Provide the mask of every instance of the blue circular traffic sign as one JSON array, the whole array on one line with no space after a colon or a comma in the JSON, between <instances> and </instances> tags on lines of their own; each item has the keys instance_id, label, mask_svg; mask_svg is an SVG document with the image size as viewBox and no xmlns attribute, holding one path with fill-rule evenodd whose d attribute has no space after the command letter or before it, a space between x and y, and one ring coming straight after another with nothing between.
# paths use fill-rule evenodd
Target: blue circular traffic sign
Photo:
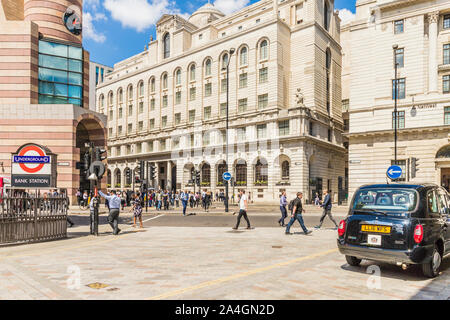
<instances>
[{"instance_id":1,"label":"blue circular traffic sign","mask_svg":"<svg viewBox=\"0 0 450 320\"><path fill-rule=\"evenodd\" d=\"M230 172L224 172L222 178L223 176L223 180L227 181L231 180L231 176L232 177Z\"/></svg>"},{"instance_id":2,"label":"blue circular traffic sign","mask_svg":"<svg viewBox=\"0 0 450 320\"><path fill-rule=\"evenodd\" d=\"M401 167L396 165L393 165L388 168L386 173L388 178L392 179L390 180L395 180L401 177L402 173L402 169Z\"/></svg>"}]
</instances>

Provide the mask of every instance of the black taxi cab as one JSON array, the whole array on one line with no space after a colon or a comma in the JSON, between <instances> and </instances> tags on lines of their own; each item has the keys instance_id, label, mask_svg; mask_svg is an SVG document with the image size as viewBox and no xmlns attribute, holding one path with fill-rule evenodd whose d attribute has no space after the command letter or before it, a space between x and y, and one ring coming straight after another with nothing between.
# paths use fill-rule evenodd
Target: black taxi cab
<instances>
[{"instance_id":1,"label":"black taxi cab","mask_svg":"<svg viewBox=\"0 0 450 320\"><path fill-rule=\"evenodd\" d=\"M444 188L431 184L400 184L376 184L362 186L355 192L346 218L339 223L337 244L340 253L345 255L348 265L357 266L364 259L396 264L405 269L412 264L420 264L426 277L435 277L439 274L442 261L450 252L450 196Z\"/></svg>"}]
</instances>

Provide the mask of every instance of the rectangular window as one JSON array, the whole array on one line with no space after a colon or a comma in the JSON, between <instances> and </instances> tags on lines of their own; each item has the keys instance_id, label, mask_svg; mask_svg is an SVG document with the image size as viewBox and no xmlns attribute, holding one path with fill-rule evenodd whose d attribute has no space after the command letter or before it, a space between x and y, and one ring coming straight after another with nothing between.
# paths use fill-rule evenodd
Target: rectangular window
<instances>
[{"instance_id":1,"label":"rectangular window","mask_svg":"<svg viewBox=\"0 0 450 320\"><path fill-rule=\"evenodd\" d=\"M143 129L143 121L139 121L138 124L139 131L142 131Z\"/></svg>"},{"instance_id":2,"label":"rectangular window","mask_svg":"<svg viewBox=\"0 0 450 320\"><path fill-rule=\"evenodd\" d=\"M444 44L443 49L443 65L450 64L450 44Z\"/></svg>"},{"instance_id":3,"label":"rectangular window","mask_svg":"<svg viewBox=\"0 0 450 320\"><path fill-rule=\"evenodd\" d=\"M162 108L166 108L168 105L168 96L166 95L164 95L162 101Z\"/></svg>"},{"instance_id":4,"label":"rectangular window","mask_svg":"<svg viewBox=\"0 0 450 320\"><path fill-rule=\"evenodd\" d=\"M243 73L239 75L239 88L246 88L247 86L247 73Z\"/></svg>"},{"instance_id":5,"label":"rectangular window","mask_svg":"<svg viewBox=\"0 0 450 320\"><path fill-rule=\"evenodd\" d=\"M109 136L112 136L113 132L112 128L109 128L108 131Z\"/></svg>"},{"instance_id":6,"label":"rectangular window","mask_svg":"<svg viewBox=\"0 0 450 320\"><path fill-rule=\"evenodd\" d=\"M155 100L153 97L150 101L150 110L153 111L155 110Z\"/></svg>"},{"instance_id":7,"label":"rectangular window","mask_svg":"<svg viewBox=\"0 0 450 320\"><path fill-rule=\"evenodd\" d=\"M131 154L131 145L127 145L126 148L126 154Z\"/></svg>"},{"instance_id":8,"label":"rectangular window","mask_svg":"<svg viewBox=\"0 0 450 320\"><path fill-rule=\"evenodd\" d=\"M403 19L401 20L394 21L394 34L396 34L403 33L404 29L404 21Z\"/></svg>"},{"instance_id":9,"label":"rectangular window","mask_svg":"<svg viewBox=\"0 0 450 320\"><path fill-rule=\"evenodd\" d=\"M195 88L190 88L190 101L192 101L196 99L196 88L194 87Z\"/></svg>"},{"instance_id":10,"label":"rectangular window","mask_svg":"<svg viewBox=\"0 0 450 320\"><path fill-rule=\"evenodd\" d=\"M400 78L402 79L397 79L397 99L405 99L405 78ZM392 99L395 99L395 80L392 80Z\"/></svg>"},{"instance_id":11,"label":"rectangular window","mask_svg":"<svg viewBox=\"0 0 450 320\"><path fill-rule=\"evenodd\" d=\"M446 106L448 107L444 107L444 124L446 125L450 125L450 106Z\"/></svg>"},{"instance_id":12,"label":"rectangular window","mask_svg":"<svg viewBox=\"0 0 450 320\"><path fill-rule=\"evenodd\" d=\"M348 112L349 108L349 99L346 99L342 100L342 112Z\"/></svg>"},{"instance_id":13,"label":"rectangular window","mask_svg":"<svg viewBox=\"0 0 450 320\"><path fill-rule=\"evenodd\" d=\"M328 129L328 141L331 142L332 142L332 130L330 129Z\"/></svg>"},{"instance_id":14,"label":"rectangular window","mask_svg":"<svg viewBox=\"0 0 450 320\"><path fill-rule=\"evenodd\" d=\"M404 67L404 50L402 47L401 49L397 49L394 51L395 57L395 63L396 63L398 68L400 68Z\"/></svg>"},{"instance_id":15,"label":"rectangular window","mask_svg":"<svg viewBox=\"0 0 450 320\"><path fill-rule=\"evenodd\" d=\"M244 99L239 99L238 102L238 112L243 112L247 111L247 98L242 98Z\"/></svg>"},{"instance_id":16,"label":"rectangular window","mask_svg":"<svg viewBox=\"0 0 450 320\"><path fill-rule=\"evenodd\" d=\"M167 116L163 116L161 122L161 127L164 128L167 126Z\"/></svg>"},{"instance_id":17,"label":"rectangular window","mask_svg":"<svg viewBox=\"0 0 450 320\"><path fill-rule=\"evenodd\" d=\"M257 139L262 139L266 138L267 129L267 125L265 124L259 124L261 125L257 125Z\"/></svg>"},{"instance_id":18,"label":"rectangular window","mask_svg":"<svg viewBox=\"0 0 450 320\"><path fill-rule=\"evenodd\" d=\"M309 134L310 136L314 136L314 123L310 121L309 124Z\"/></svg>"},{"instance_id":19,"label":"rectangular window","mask_svg":"<svg viewBox=\"0 0 450 320\"><path fill-rule=\"evenodd\" d=\"M166 139L164 139L160 141L160 151L165 151L166 149Z\"/></svg>"},{"instance_id":20,"label":"rectangular window","mask_svg":"<svg viewBox=\"0 0 450 320\"><path fill-rule=\"evenodd\" d=\"M405 128L405 112L403 111L397 111L398 116L397 123L397 128L400 129ZM394 128L395 124L395 114L396 113L392 112L392 128Z\"/></svg>"},{"instance_id":21,"label":"rectangular window","mask_svg":"<svg viewBox=\"0 0 450 320\"><path fill-rule=\"evenodd\" d=\"M179 92L176 92L175 97L175 103L176 105L181 104L181 91L177 91Z\"/></svg>"},{"instance_id":22,"label":"rectangular window","mask_svg":"<svg viewBox=\"0 0 450 320\"><path fill-rule=\"evenodd\" d=\"M120 146L116 148L116 156L120 156L121 154L121 147Z\"/></svg>"},{"instance_id":23,"label":"rectangular window","mask_svg":"<svg viewBox=\"0 0 450 320\"><path fill-rule=\"evenodd\" d=\"M450 75L444 75L443 78L443 93L450 93Z\"/></svg>"},{"instance_id":24,"label":"rectangular window","mask_svg":"<svg viewBox=\"0 0 450 320\"><path fill-rule=\"evenodd\" d=\"M144 110L143 106L143 102L141 102L143 101L139 102L139 113L143 113L143 108Z\"/></svg>"},{"instance_id":25,"label":"rectangular window","mask_svg":"<svg viewBox=\"0 0 450 320\"><path fill-rule=\"evenodd\" d=\"M133 106L131 105L129 105L128 110L128 116L132 116L133 112Z\"/></svg>"},{"instance_id":26,"label":"rectangular window","mask_svg":"<svg viewBox=\"0 0 450 320\"><path fill-rule=\"evenodd\" d=\"M226 116L227 104L225 103L221 103L220 106L220 115L221 117Z\"/></svg>"},{"instance_id":27,"label":"rectangular window","mask_svg":"<svg viewBox=\"0 0 450 320\"><path fill-rule=\"evenodd\" d=\"M208 146L210 143L210 132L205 132L203 135L203 144L204 146Z\"/></svg>"},{"instance_id":28,"label":"rectangular window","mask_svg":"<svg viewBox=\"0 0 450 320\"><path fill-rule=\"evenodd\" d=\"M173 149L178 149L179 147L180 138L179 137L175 137L172 139L173 145Z\"/></svg>"},{"instance_id":29,"label":"rectangular window","mask_svg":"<svg viewBox=\"0 0 450 320\"><path fill-rule=\"evenodd\" d=\"M303 22L303 3L296 5L296 15L295 20L296 18L296 24L299 24Z\"/></svg>"},{"instance_id":30,"label":"rectangular window","mask_svg":"<svg viewBox=\"0 0 450 320\"><path fill-rule=\"evenodd\" d=\"M133 128L132 124L128 124L128 133L132 132L132 128Z\"/></svg>"},{"instance_id":31,"label":"rectangular window","mask_svg":"<svg viewBox=\"0 0 450 320\"><path fill-rule=\"evenodd\" d=\"M212 83L209 83L205 84L205 97L208 97L212 95Z\"/></svg>"},{"instance_id":32,"label":"rectangular window","mask_svg":"<svg viewBox=\"0 0 450 320\"><path fill-rule=\"evenodd\" d=\"M221 79L221 92L224 93L227 91L227 79L225 78L226 79Z\"/></svg>"},{"instance_id":33,"label":"rectangular window","mask_svg":"<svg viewBox=\"0 0 450 320\"><path fill-rule=\"evenodd\" d=\"M279 136L284 136L289 135L289 120L283 120L285 121L280 121L278 122L279 132Z\"/></svg>"},{"instance_id":34,"label":"rectangular window","mask_svg":"<svg viewBox=\"0 0 450 320\"><path fill-rule=\"evenodd\" d=\"M207 120L211 118L211 106L206 106L208 107L204 107L204 120Z\"/></svg>"},{"instance_id":35,"label":"rectangular window","mask_svg":"<svg viewBox=\"0 0 450 320\"><path fill-rule=\"evenodd\" d=\"M154 144L153 141L149 141L147 147L148 145L148 152L153 152L154 148L153 149Z\"/></svg>"},{"instance_id":36,"label":"rectangular window","mask_svg":"<svg viewBox=\"0 0 450 320\"><path fill-rule=\"evenodd\" d=\"M123 130L122 127L122 125L119 125L118 128L118 134L121 135Z\"/></svg>"},{"instance_id":37,"label":"rectangular window","mask_svg":"<svg viewBox=\"0 0 450 320\"><path fill-rule=\"evenodd\" d=\"M149 122L149 127L150 129L154 129L155 127L155 119L150 119Z\"/></svg>"},{"instance_id":38,"label":"rectangular window","mask_svg":"<svg viewBox=\"0 0 450 320\"><path fill-rule=\"evenodd\" d=\"M236 129L236 133L237 141L241 142L246 140L246 129L245 127L241 127Z\"/></svg>"},{"instance_id":39,"label":"rectangular window","mask_svg":"<svg viewBox=\"0 0 450 320\"><path fill-rule=\"evenodd\" d=\"M113 110L110 110L109 113L109 119L110 121L113 120Z\"/></svg>"},{"instance_id":40,"label":"rectangular window","mask_svg":"<svg viewBox=\"0 0 450 320\"><path fill-rule=\"evenodd\" d=\"M261 94L263 95L258 95L258 107L259 109L263 109L267 107L268 105L268 94Z\"/></svg>"},{"instance_id":41,"label":"rectangular window","mask_svg":"<svg viewBox=\"0 0 450 320\"><path fill-rule=\"evenodd\" d=\"M268 68L267 67L259 69L259 83L266 83L268 80Z\"/></svg>"},{"instance_id":42,"label":"rectangular window","mask_svg":"<svg viewBox=\"0 0 450 320\"><path fill-rule=\"evenodd\" d=\"M138 154L142 152L142 145L143 144L139 143L135 146L137 146L137 152Z\"/></svg>"},{"instance_id":43,"label":"rectangular window","mask_svg":"<svg viewBox=\"0 0 450 320\"><path fill-rule=\"evenodd\" d=\"M189 123L193 123L195 120L195 110L189 110Z\"/></svg>"},{"instance_id":44,"label":"rectangular window","mask_svg":"<svg viewBox=\"0 0 450 320\"><path fill-rule=\"evenodd\" d=\"M444 15L443 20L443 28L446 29L450 29L450 14L446 14L448 15Z\"/></svg>"},{"instance_id":45,"label":"rectangular window","mask_svg":"<svg viewBox=\"0 0 450 320\"><path fill-rule=\"evenodd\" d=\"M181 113L176 113L175 116L175 125L177 125L181 123Z\"/></svg>"},{"instance_id":46,"label":"rectangular window","mask_svg":"<svg viewBox=\"0 0 450 320\"><path fill-rule=\"evenodd\" d=\"M123 115L123 112L121 107L120 106L118 114L118 118L121 119Z\"/></svg>"},{"instance_id":47,"label":"rectangular window","mask_svg":"<svg viewBox=\"0 0 450 320\"><path fill-rule=\"evenodd\" d=\"M400 160L394 161L396 160L391 160L391 165L397 165L402 169L402 173L400 177L395 181L406 181L406 160Z\"/></svg>"}]
</instances>

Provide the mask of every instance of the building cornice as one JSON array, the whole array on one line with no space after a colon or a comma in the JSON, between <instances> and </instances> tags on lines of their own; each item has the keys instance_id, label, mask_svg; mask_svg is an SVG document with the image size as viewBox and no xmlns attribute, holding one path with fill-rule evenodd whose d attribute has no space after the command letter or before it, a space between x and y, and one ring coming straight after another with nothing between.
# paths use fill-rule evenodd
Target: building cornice
<instances>
[{"instance_id":1,"label":"building cornice","mask_svg":"<svg viewBox=\"0 0 450 320\"><path fill-rule=\"evenodd\" d=\"M417 101L411 102L413 101L406 102L404 103L398 102L397 107L399 109L422 105L427 104L435 104L450 103L450 96L439 99L434 99ZM371 112L379 110L392 109L394 108L394 102L392 99L392 103L374 106L362 108L355 108L349 107L348 113L351 114L365 112Z\"/></svg>"},{"instance_id":2,"label":"building cornice","mask_svg":"<svg viewBox=\"0 0 450 320\"><path fill-rule=\"evenodd\" d=\"M406 128L398 129L398 135L413 133L433 132L440 131L449 131L450 127L449 125L442 125L440 126L430 126L424 127ZM348 138L367 137L375 136L379 135L394 134L393 128L388 130L378 130L363 132L358 132L344 133L344 136L348 137Z\"/></svg>"}]
</instances>

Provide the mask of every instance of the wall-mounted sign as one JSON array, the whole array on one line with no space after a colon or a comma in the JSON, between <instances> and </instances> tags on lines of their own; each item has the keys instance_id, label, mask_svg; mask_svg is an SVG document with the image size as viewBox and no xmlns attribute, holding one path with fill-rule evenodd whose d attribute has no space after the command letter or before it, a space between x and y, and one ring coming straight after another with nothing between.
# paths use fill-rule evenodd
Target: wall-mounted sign
<instances>
[{"instance_id":1,"label":"wall-mounted sign","mask_svg":"<svg viewBox=\"0 0 450 320\"><path fill-rule=\"evenodd\" d=\"M436 107L436 104L422 104L420 105L415 105L416 108L421 109L432 109Z\"/></svg>"},{"instance_id":2,"label":"wall-mounted sign","mask_svg":"<svg viewBox=\"0 0 450 320\"><path fill-rule=\"evenodd\" d=\"M56 187L56 155L52 153L48 148L35 144L30 143L19 147L16 153L12 154L12 164L11 187L29 187L33 188L40 187Z\"/></svg>"}]
</instances>

